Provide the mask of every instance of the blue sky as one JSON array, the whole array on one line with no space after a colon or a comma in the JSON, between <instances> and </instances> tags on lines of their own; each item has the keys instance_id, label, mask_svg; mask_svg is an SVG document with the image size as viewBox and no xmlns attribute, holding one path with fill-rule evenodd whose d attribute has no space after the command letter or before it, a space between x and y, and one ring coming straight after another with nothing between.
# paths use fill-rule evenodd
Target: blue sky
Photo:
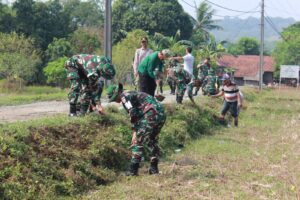
<instances>
[{"instance_id":1,"label":"blue sky","mask_svg":"<svg viewBox=\"0 0 300 200\"><path fill-rule=\"evenodd\" d=\"M270 17L280 17L287 18L291 17L300 22L300 0L265 0L265 5L266 15ZM260 6L261 0L208 0L211 2L230 9L241 11L260 11L261 7ZM256 17L260 17L260 12L254 13L246 13L248 14L238 12L230 11L216 6L211 4L212 8L216 10L215 14L220 16L214 16L215 19L222 19L222 16L237 16L241 18L246 18L250 16ZM203 0L178 0L183 7L185 11L195 17L196 13L194 6L196 1L198 6Z\"/></svg>"}]
</instances>

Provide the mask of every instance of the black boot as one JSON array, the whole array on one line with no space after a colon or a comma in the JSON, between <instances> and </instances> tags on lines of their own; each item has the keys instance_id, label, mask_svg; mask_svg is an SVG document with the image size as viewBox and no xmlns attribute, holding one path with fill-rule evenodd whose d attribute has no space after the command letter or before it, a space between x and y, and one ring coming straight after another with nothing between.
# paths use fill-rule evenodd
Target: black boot
<instances>
[{"instance_id":1,"label":"black boot","mask_svg":"<svg viewBox=\"0 0 300 200\"><path fill-rule=\"evenodd\" d=\"M86 114L89 107L89 105L83 104L81 104L80 111L80 115L83 116Z\"/></svg>"},{"instance_id":2,"label":"black boot","mask_svg":"<svg viewBox=\"0 0 300 200\"><path fill-rule=\"evenodd\" d=\"M151 159L150 165L149 172L150 175L155 174L159 174L158 165L158 159L156 158L152 159Z\"/></svg>"},{"instance_id":3,"label":"black boot","mask_svg":"<svg viewBox=\"0 0 300 200\"><path fill-rule=\"evenodd\" d=\"M238 118L237 117L234 119L234 123L235 127L238 127Z\"/></svg>"},{"instance_id":4,"label":"black boot","mask_svg":"<svg viewBox=\"0 0 300 200\"><path fill-rule=\"evenodd\" d=\"M76 117L77 116L76 111L76 104L70 104L70 109L69 116L72 117Z\"/></svg>"},{"instance_id":5,"label":"black boot","mask_svg":"<svg viewBox=\"0 0 300 200\"><path fill-rule=\"evenodd\" d=\"M139 163L131 163L129 169L130 170L126 172L126 176L138 176Z\"/></svg>"},{"instance_id":6,"label":"black boot","mask_svg":"<svg viewBox=\"0 0 300 200\"><path fill-rule=\"evenodd\" d=\"M195 90L195 94L194 92L193 96L197 96L198 90Z\"/></svg>"}]
</instances>

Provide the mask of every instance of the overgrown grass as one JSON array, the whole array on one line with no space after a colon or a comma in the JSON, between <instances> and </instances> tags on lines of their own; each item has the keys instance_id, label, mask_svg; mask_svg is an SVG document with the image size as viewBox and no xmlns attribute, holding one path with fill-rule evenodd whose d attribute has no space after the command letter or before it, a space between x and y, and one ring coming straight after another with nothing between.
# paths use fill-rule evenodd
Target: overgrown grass
<instances>
[{"instance_id":1,"label":"overgrown grass","mask_svg":"<svg viewBox=\"0 0 300 200\"><path fill-rule=\"evenodd\" d=\"M1 125L0 130L0 199L44 199L71 198L97 188L102 185L110 184L118 178L120 173L126 169L130 156L129 147L131 139L131 130L127 115L124 111L113 107L106 108L108 114L104 116L90 115L83 118L70 118L60 115L53 118L46 118L33 121L16 123ZM193 140L207 134L211 134L211 128L216 126L211 108L205 109L196 108L189 103L180 106L174 105L166 105L167 121L162 131L160 139L160 144L163 150L163 156L170 155L174 150L186 145Z\"/></svg>"},{"instance_id":2,"label":"overgrown grass","mask_svg":"<svg viewBox=\"0 0 300 200\"><path fill-rule=\"evenodd\" d=\"M300 163L300 148L299 144L300 134L299 130L300 126L300 93L295 90L265 90L260 93L252 89L243 89L246 99L246 108L241 112L239 128L215 129L214 134L204 135L189 144L180 153L169 156L160 165L161 174L157 176L145 175L146 169L141 169L141 176L130 178L125 177L107 186L102 186L99 190L77 199L178 199L277 199L300 199L300 173L299 169ZM215 101L203 96L201 103L205 109L210 108L217 113L220 107L215 105L221 101ZM178 121L176 129L182 122Z\"/></svg>"}]
</instances>

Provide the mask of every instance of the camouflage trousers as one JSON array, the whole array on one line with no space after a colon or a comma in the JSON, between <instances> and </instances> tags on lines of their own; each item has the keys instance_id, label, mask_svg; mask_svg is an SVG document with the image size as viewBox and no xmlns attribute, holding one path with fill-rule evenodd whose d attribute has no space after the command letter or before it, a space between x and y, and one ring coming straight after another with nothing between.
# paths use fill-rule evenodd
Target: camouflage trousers
<instances>
[{"instance_id":1,"label":"camouflage trousers","mask_svg":"<svg viewBox=\"0 0 300 200\"><path fill-rule=\"evenodd\" d=\"M78 99L80 95L81 86L81 82L80 79L71 79L70 82L70 89L68 95L69 103L73 105L76 105L78 101Z\"/></svg>"},{"instance_id":2,"label":"camouflage trousers","mask_svg":"<svg viewBox=\"0 0 300 200\"><path fill-rule=\"evenodd\" d=\"M160 152L160 149L158 143L158 136L160 132L160 131L164 124L166 119L164 112L157 112L156 110L152 109L151 109L143 116L144 117L134 124L134 128L136 132L136 143L132 145L131 152L132 150L131 161L133 163L140 163L146 151L148 153L151 159L156 159L158 160Z\"/></svg>"},{"instance_id":3,"label":"camouflage trousers","mask_svg":"<svg viewBox=\"0 0 300 200\"><path fill-rule=\"evenodd\" d=\"M192 102L193 100L193 93L192 95L193 89L193 82L186 84L184 82L180 82L178 83L177 84L176 99L177 103L182 103L185 92L187 89L188 96L191 100Z\"/></svg>"},{"instance_id":4,"label":"camouflage trousers","mask_svg":"<svg viewBox=\"0 0 300 200\"><path fill-rule=\"evenodd\" d=\"M176 89L176 82L173 78L169 78L168 76L167 81L167 82L170 88L171 92L171 94L174 94Z\"/></svg>"}]
</instances>

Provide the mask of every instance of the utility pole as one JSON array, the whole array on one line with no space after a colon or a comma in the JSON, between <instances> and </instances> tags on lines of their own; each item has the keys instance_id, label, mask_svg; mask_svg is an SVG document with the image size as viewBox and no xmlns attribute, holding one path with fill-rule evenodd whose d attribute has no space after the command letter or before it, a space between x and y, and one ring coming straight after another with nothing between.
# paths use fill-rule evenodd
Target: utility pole
<instances>
[{"instance_id":1,"label":"utility pole","mask_svg":"<svg viewBox=\"0 0 300 200\"><path fill-rule=\"evenodd\" d=\"M260 59L259 76L259 90L262 90L263 86L263 74L264 58L264 54L263 56L264 48L264 0L262 0L261 7L261 24L260 29L261 33L260 44Z\"/></svg>"},{"instance_id":2,"label":"utility pole","mask_svg":"<svg viewBox=\"0 0 300 200\"><path fill-rule=\"evenodd\" d=\"M105 0L105 18L104 35L104 54L112 59L112 7L111 0Z\"/></svg>"}]
</instances>

